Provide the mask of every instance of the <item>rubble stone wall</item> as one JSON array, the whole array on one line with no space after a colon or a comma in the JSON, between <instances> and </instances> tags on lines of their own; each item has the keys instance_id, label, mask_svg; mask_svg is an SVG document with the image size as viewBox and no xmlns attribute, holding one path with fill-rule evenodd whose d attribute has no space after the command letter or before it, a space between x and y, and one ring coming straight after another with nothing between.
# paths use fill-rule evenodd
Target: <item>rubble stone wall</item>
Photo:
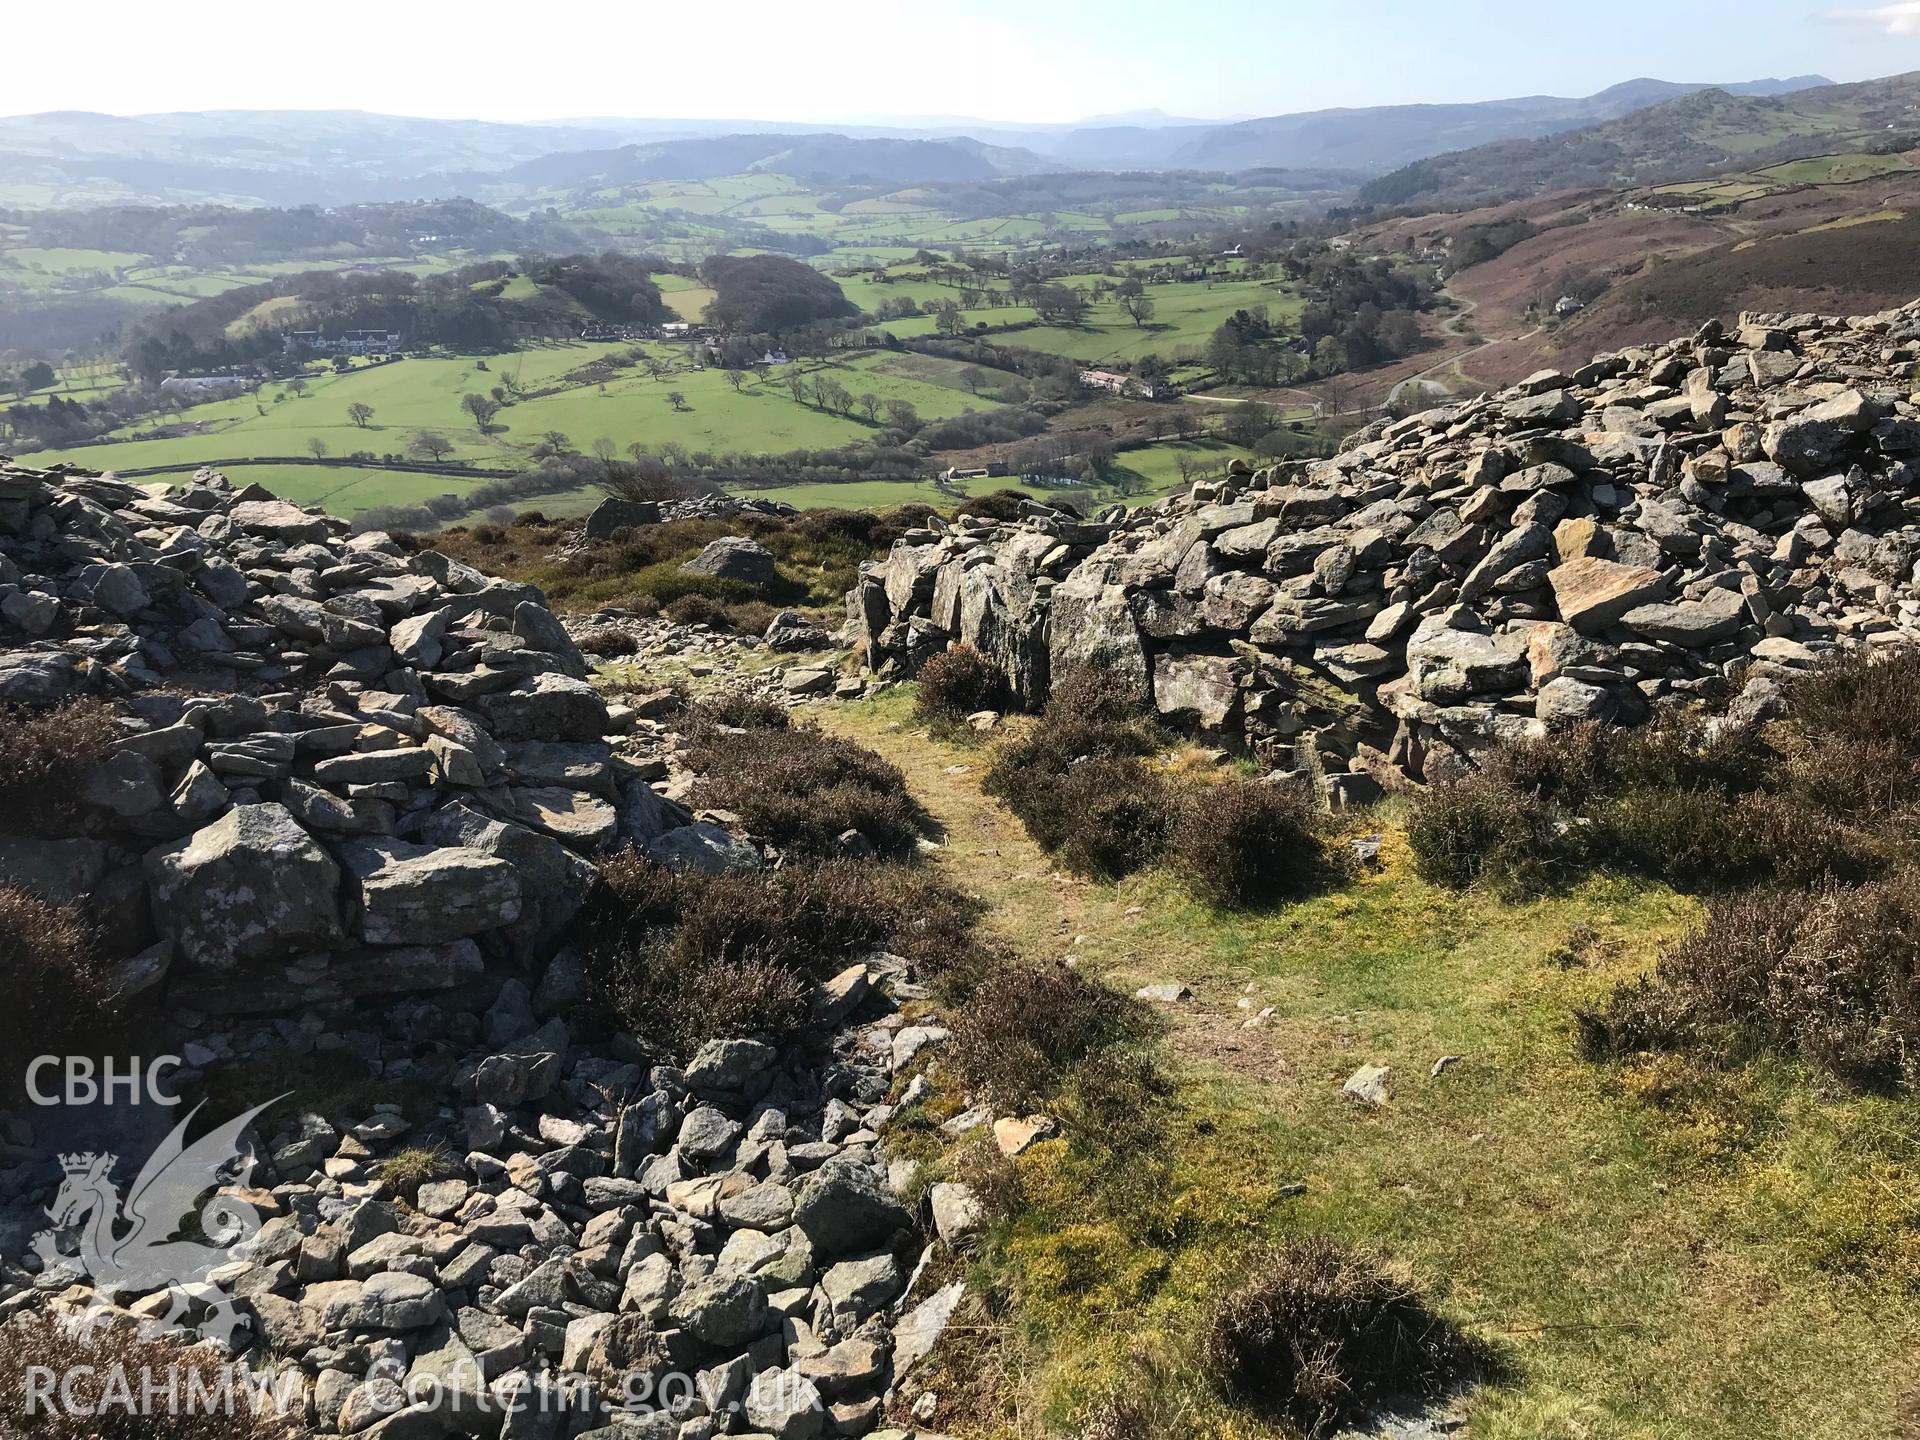
<instances>
[{"instance_id":1,"label":"rubble stone wall","mask_svg":"<svg viewBox=\"0 0 1920 1440\"><path fill-rule=\"evenodd\" d=\"M1748 313L1731 332L1712 321L1689 339L1600 356L1569 373L1543 371L1504 391L1362 429L1334 459L1238 472L1151 506L1083 520L1034 504L1016 524L964 517L906 535L848 596L850 620L877 674L906 677L947 644L966 643L993 657L1024 704L1039 704L1062 666L1097 658L1136 682L1164 716L1282 760L1306 741L1346 790L1446 775L1493 741L1577 721L1637 722L1656 701L1721 694L1752 679L1765 685L1842 647L1919 639L1920 411L1913 375L1920 356L1920 303L1862 318Z\"/></svg>"}]
</instances>

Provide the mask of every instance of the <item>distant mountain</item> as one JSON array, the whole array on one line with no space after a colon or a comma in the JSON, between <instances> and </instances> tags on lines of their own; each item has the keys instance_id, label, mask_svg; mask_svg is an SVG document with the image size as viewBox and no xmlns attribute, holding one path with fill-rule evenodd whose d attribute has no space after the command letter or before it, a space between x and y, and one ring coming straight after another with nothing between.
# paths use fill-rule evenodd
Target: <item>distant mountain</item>
<instances>
[{"instance_id":1,"label":"distant mountain","mask_svg":"<svg viewBox=\"0 0 1920 1440\"><path fill-rule=\"evenodd\" d=\"M1553 190L1642 184L1744 170L1844 149L1905 149L1920 144L1920 71L1904 75L1846 85L1738 94L1724 88L1693 92L1595 125L1533 139L1502 141L1425 157L1366 184L1360 197L1377 205L1453 209Z\"/></svg>"},{"instance_id":2,"label":"distant mountain","mask_svg":"<svg viewBox=\"0 0 1920 1440\"><path fill-rule=\"evenodd\" d=\"M1126 171L1291 169L1379 174L1435 154L1577 130L1707 88L1643 78L1577 100L1540 96L1457 105L1416 105L1326 110L1225 123L1185 120L1155 111L1126 112L1075 125L1014 125L930 120L897 128L710 120L620 118L515 124L410 118L353 111L210 111L123 117L70 111L0 119L0 207L45 208L114 204L338 205L472 194L484 186L544 188L712 176L759 168L824 178L898 183L958 182L1071 170ZM1763 102L1826 83L1810 76L1729 86L1715 93ZM485 198L507 204L515 197L487 188Z\"/></svg>"},{"instance_id":3,"label":"distant mountain","mask_svg":"<svg viewBox=\"0 0 1920 1440\"><path fill-rule=\"evenodd\" d=\"M1501 140L1530 139L1593 125L1653 104L1716 87L1636 78L1583 98L1535 96L1461 104L1428 104L1333 109L1275 116L1215 127L1188 139L1171 153L1168 164L1180 168L1235 171L1263 166L1328 167L1383 171L1432 155ZM1803 76L1784 80L1768 79L1716 88L1730 94L1776 95L1832 84L1821 76Z\"/></svg>"},{"instance_id":4,"label":"distant mountain","mask_svg":"<svg viewBox=\"0 0 1920 1440\"><path fill-rule=\"evenodd\" d=\"M966 137L943 140L860 138L830 134L745 134L628 145L604 150L555 152L534 159L493 178L536 188L570 188L590 184L629 184L672 179L705 179L760 170L839 181L870 180L898 184L977 180L1038 173L1054 167L1028 150L990 145Z\"/></svg>"},{"instance_id":5,"label":"distant mountain","mask_svg":"<svg viewBox=\"0 0 1920 1440\"><path fill-rule=\"evenodd\" d=\"M0 118L0 205L51 207L107 203L341 204L367 200L413 198L398 185L409 177L432 173L500 170L558 149L618 144L625 134L586 126L550 126L398 117L354 111L208 111L121 117L79 111Z\"/></svg>"}]
</instances>

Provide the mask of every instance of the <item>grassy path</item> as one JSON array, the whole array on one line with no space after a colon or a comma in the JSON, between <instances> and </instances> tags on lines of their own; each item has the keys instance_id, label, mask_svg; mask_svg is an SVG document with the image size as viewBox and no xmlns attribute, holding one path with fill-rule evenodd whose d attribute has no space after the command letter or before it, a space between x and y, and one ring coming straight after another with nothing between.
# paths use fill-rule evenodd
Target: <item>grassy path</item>
<instances>
[{"instance_id":1,"label":"grassy path","mask_svg":"<svg viewBox=\"0 0 1920 1440\"><path fill-rule=\"evenodd\" d=\"M1145 1352L1183 1337L1235 1258L1261 1233L1333 1232L1396 1257L1444 1310L1499 1345L1513 1373L1474 1397L1467 1434L1506 1437L1851 1437L1896 1434L1895 1405L1920 1379L1920 1126L1910 1104L1824 1093L1784 1066L1704 1073L1674 1060L1604 1068L1574 1056L1569 1013L1648 965L1662 943L1694 921L1696 903L1656 887L1607 879L1525 906L1437 890L1412 875L1401 833L1386 822L1382 868L1327 896L1266 916L1221 916L1191 902L1164 873L1099 885L1056 874L1013 817L978 790L988 752L929 740L898 697L817 712L822 723L894 761L947 834L938 864L991 907L989 926L1033 959L1068 956L1127 990L1151 981L1183 981L1196 998L1170 1009L1169 1052L1184 1089L1173 1219L1143 1244L1090 1206L1070 1234L1022 1233L1010 1247L1029 1315L1025 1335L1042 1362L1033 1409L1096 1392ZM1393 1102L1363 1114L1339 1097L1340 1081L1367 1061L1391 1065Z\"/></svg>"}]
</instances>

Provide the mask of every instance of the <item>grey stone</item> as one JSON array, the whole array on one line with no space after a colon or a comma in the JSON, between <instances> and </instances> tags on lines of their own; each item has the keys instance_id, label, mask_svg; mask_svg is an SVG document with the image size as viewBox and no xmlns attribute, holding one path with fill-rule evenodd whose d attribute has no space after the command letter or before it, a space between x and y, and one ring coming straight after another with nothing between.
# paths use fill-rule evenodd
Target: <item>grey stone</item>
<instances>
[{"instance_id":1,"label":"grey stone","mask_svg":"<svg viewBox=\"0 0 1920 1440\"><path fill-rule=\"evenodd\" d=\"M238 805L187 839L150 851L145 861L156 927L179 944L183 957L196 966L223 971L258 961L279 960L306 949L331 947L343 939L338 904L340 869L279 804Z\"/></svg>"}]
</instances>

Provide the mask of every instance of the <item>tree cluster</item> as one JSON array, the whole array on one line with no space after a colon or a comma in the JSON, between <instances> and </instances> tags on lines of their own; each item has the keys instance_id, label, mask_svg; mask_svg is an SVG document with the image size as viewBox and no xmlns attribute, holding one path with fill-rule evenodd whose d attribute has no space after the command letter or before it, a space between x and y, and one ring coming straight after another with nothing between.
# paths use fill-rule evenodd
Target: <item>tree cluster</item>
<instances>
[{"instance_id":1,"label":"tree cluster","mask_svg":"<svg viewBox=\"0 0 1920 1440\"><path fill-rule=\"evenodd\" d=\"M706 311L707 322L719 331L778 335L821 322L855 318L859 313L833 278L800 262L778 255L712 256L702 267L702 276L716 292Z\"/></svg>"}]
</instances>

